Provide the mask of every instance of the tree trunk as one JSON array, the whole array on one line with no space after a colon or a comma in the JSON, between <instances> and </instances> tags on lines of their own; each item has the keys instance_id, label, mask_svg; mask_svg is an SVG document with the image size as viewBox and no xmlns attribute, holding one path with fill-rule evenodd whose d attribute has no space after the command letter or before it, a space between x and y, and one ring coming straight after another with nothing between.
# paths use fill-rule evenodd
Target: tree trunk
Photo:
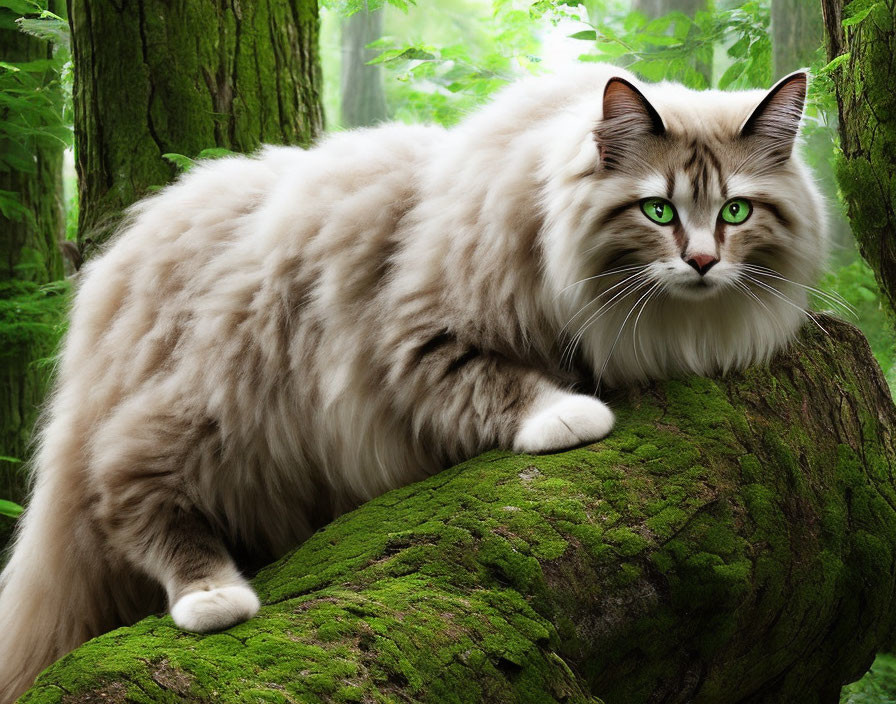
<instances>
[{"instance_id":1,"label":"tree trunk","mask_svg":"<svg viewBox=\"0 0 896 704\"><path fill-rule=\"evenodd\" d=\"M318 0L252 0L235 3L223 0L172 3L161 0L123 0L119 3L91 0L68 0L75 68L74 106L80 205L79 240L87 254L110 235L123 209L173 177L176 169L162 155L172 153L194 157L206 148L218 147L248 153L263 143L309 144L322 127L321 82L318 53Z\"/></svg>"},{"instance_id":2,"label":"tree trunk","mask_svg":"<svg viewBox=\"0 0 896 704\"><path fill-rule=\"evenodd\" d=\"M52 355L57 337L53 324L62 309L59 298L37 292L37 286L62 278L63 270L59 241L65 238L62 184L63 141L48 138L0 139L0 163L16 168L0 169L0 190L13 193L22 207L21 216L9 218L0 213L0 455L21 460L26 459L31 431L46 391L49 367L39 369L35 361ZM16 13L0 7L0 61L17 64L52 59L53 47L47 42L20 32L14 24ZM0 459L0 499L22 502L26 492L26 479L20 463ZM63 98L57 73L49 67L42 74L40 87L45 101L60 109ZM0 516L0 550L6 544L12 527L12 520ZM9 122L22 119L0 106L0 121ZM43 127L29 114L30 127Z\"/></svg>"},{"instance_id":3,"label":"tree trunk","mask_svg":"<svg viewBox=\"0 0 896 704\"><path fill-rule=\"evenodd\" d=\"M257 618L220 634L205 637L178 632L169 617L152 617L89 642L45 672L22 702L165 701L563 702L741 704L835 704L841 685L860 676L895 623L896 409L867 344L855 327L822 317L828 335L807 327L798 343L769 366L717 379L692 378L655 384L613 398L619 424L610 437L595 445L554 455L530 456L493 452L370 502L320 531L293 553L260 573L254 582L265 605Z\"/></svg>"},{"instance_id":4,"label":"tree trunk","mask_svg":"<svg viewBox=\"0 0 896 704\"><path fill-rule=\"evenodd\" d=\"M862 11L856 1L857 12L851 12L852 3L841 0L822 0L829 58L846 57L832 73L837 95L842 154L836 165L837 179L847 205L849 217L861 253L875 272L891 310L896 310L896 179L893 174L896 166L896 92L893 85L896 72L896 10L891 2L861 3L869 12ZM841 24L845 17L849 23L859 21L845 29Z\"/></svg>"},{"instance_id":5,"label":"tree trunk","mask_svg":"<svg viewBox=\"0 0 896 704\"><path fill-rule=\"evenodd\" d=\"M19 202L32 215L18 220L5 217L0 212L0 280L25 280L41 284L61 278L63 274L62 258L58 242L64 238L64 213L62 191L62 162L64 143L47 138L42 140L0 140L0 151L5 158L14 157L23 168L0 171L0 189L17 194ZM52 44L18 31L12 23L17 15L0 7L0 61L20 63L53 58ZM61 105L62 93L56 73L49 69L44 72L42 91L50 92L49 101ZM0 120L14 119L4 108L0 108Z\"/></svg>"},{"instance_id":6,"label":"tree trunk","mask_svg":"<svg viewBox=\"0 0 896 704\"><path fill-rule=\"evenodd\" d=\"M639 11L653 20L673 12L680 12L692 18L700 11L707 8L707 0L632 0L632 10ZM707 87L712 87L712 59L706 61L695 60L693 65L696 71L704 77Z\"/></svg>"},{"instance_id":7,"label":"tree trunk","mask_svg":"<svg viewBox=\"0 0 896 704\"><path fill-rule=\"evenodd\" d=\"M383 66L366 64L378 55L378 51L364 48L369 44L383 36L383 9L372 12L361 10L342 21L341 56L342 63L341 82L341 123L343 127L356 127L369 126L386 120L388 116L383 81Z\"/></svg>"},{"instance_id":8,"label":"tree trunk","mask_svg":"<svg viewBox=\"0 0 896 704\"><path fill-rule=\"evenodd\" d=\"M771 6L771 19L774 77L779 78L801 68L805 68L812 64L816 53L823 44L824 28L823 18L816 3L805 0L773 0Z\"/></svg>"}]
</instances>

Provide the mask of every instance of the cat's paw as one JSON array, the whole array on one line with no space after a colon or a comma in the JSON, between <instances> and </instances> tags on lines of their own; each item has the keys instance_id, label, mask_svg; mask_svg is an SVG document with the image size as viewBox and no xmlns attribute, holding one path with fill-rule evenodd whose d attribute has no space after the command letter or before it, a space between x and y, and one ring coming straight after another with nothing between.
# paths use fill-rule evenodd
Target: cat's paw
<instances>
[{"instance_id":1,"label":"cat's paw","mask_svg":"<svg viewBox=\"0 0 896 704\"><path fill-rule=\"evenodd\" d=\"M611 431L614 424L614 415L607 405L593 397L565 392L554 392L545 399L540 401L523 421L514 441L514 451L532 454L561 450L601 439Z\"/></svg>"},{"instance_id":2,"label":"cat's paw","mask_svg":"<svg viewBox=\"0 0 896 704\"><path fill-rule=\"evenodd\" d=\"M222 630L252 618L258 611L261 605L258 598L249 586L236 585L190 592L178 599L171 608L171 615L176 625L183 630L200 633L205 633Z\"/></svg>"}]
</instances>

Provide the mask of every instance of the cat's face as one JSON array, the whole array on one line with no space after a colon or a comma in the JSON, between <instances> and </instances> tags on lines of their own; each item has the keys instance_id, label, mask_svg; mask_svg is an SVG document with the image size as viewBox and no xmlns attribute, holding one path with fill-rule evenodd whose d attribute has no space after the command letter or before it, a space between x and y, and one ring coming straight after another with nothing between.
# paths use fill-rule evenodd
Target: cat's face
<instances>
[{"instance_id":1,"label":"cat's face","mask_svg":"<svg viewBox=\"0 0 896 704\"><path fill-rule=\"evenodd\" d=\"M554 148L544 168L546 226L544 232L545 273L566 361L578 349L592 363L596 376L610 383L661 376L677 371L705 373L766 359L790 339L806 317L807 293L825 259L825 209L814 183L794 149L806 93L807 75L799 72L785 78L768 92L697 92L672 84L644 86L649 99L629 80L613 73L602 88L602 113L596 121L591 113L588 137L566 151ZM594 99L590 93L552 124L552 134L582 135Z\"/></svg>"},{"instance_id":2,"label":"cat's face","mask_svg":"<svg viewBox=\"0 0 896 704\"><path fill-rule=\"evenodd\" d=\"M806 74L796 73L779 82L744 119L743 113L707 109L701 122L699 110L684 117L672 108L664 116L629 82L620 78L610 79L604 93L603 118L594 132L601 162L595 177L611 182L618 201L603 212L595 234L595 246L601 260L591 263L602 271L634 272L629 267L645 267L642 277L658 284L667 296L691 301L717 297L754 279L769 283L769 271L788 278L803 275L799 256L803 243L794 222L819 205L803 193L803 176L790 160L806 94Z\"/></svg>"}]
</instances>

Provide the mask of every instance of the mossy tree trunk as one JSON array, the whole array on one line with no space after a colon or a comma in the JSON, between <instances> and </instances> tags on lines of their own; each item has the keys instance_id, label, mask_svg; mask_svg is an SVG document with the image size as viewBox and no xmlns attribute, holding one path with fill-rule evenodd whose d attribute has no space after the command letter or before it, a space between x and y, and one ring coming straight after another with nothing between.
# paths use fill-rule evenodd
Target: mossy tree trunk
<instances>
[{"instance_id":1,"label":"mossy tree trunk","mask_svg":"<svg viewBox=\"0 0 896 704\"><path fill-rule=\"evenodd\" d=\"M525 702L753 704L835 704L842 684L861 676L894 624L896 589L896 408L864 338L848 324L821 318L830 337L813 328L768 367L713 380L700 378L656 383L613 399L619 426L607 439L590 447L540 457L494 452L382 497L335 521L254 580L265 606L257 618L220 634L203 637L180 633L168 617L153 617L90 642L43 673L23 703L104 701L457 702Z\"/></svg>"},{"instance_id":2,"label":"mossy tree trunk","mask_svg":"<svg viewBox=\"0 0 896 704\"><path fill-rule=\"evenodd\" d=\"M36 365L37 360L52 355L56 337L45 323L52 315L52 310L34 309L32 303L45 297L37 291L38 286L62 278L63 270L59 243L64 237L64 217L62 187L62 164L64 143L58 135L38 134L22 138L21 133L9 130L10 138L0 138L0 191L11 193L20 206L5 215L0 211L0 455L22 460L26 458L31 430L46 390L48 372ZM0 120L23 127L22 134L41 129L62 110L63 95L55 65L52 61L54 49L50 43L21 32L14 23L19 14L0 7L0 61L18 64L45 63L40 71L25 71L34 82L31 111L25 112L4 101L0 108ZM0 459L0 498L21 502L24 497L26 480L20 464ZM0 516L0 548L5 545L12 522Z\"/></svg>"},{"instance_id":3,"label":"mossy tree trunk","mask_svg":"<svg viewBox=\"0 0 896 704\"><path fill-rule=\"evenodd\" d=\"M383 69L381 64L368 65L369 61L375 58L379 52L373 49L366 49L367 45L379 39L383 33L383 9L368 12L365 8L342 20L341 35L341 56L342 60L341 83L341 123L343 127L371 126L388 118L384 87Z\"/></svg>"},{"instance_id":4,"label":"mossy tree trunk","mask_svg":"<svg viewBox=\"0 0 896 704\"><path fill-rule=\"evenodd\" d=\"M318 49L318 0L246 0L236 3L220 0L172 3L161 0L128 0L118 3L94 0L68 0L75 68L74 105L80 204L78 240L87 255L111 233L123 208L175 177L175 167L162 156L169 152L193 157L206 149L218 147L248 153L263 143L308 145L322 127L321 84Z\"/></svg>"},{"instance_id":5,"label":"mossy tree trunk","mask_svg":"<svg viewBox=\"0 0 896 704\"><path fill-rule=\"evenodd\" d=\"M896 310L896 89L896 8L891 0L871 3L854 0L822 0L830 60L842 57L833 75L839 109L842 157L837 161L837 179L848 207L849 218L861 253L875 272L891 310Z\"/></svg>"},{"instance_id":6,"label":"mossy tree trunk","mask_svg":"<svg viewBox=\"0 0 896 704\"><path fill-rule=\"evenodd\" d=\"M14 165L7 170L0 167L0 189L16 194L19 202L30 215L10 218L0 213L0 280L17 279L41 284L61 278L63 274L62 257L58 242L64 238L64 211L62 191L62 163L64 142L48 136L44 138L0 139L0 151L3 155L2 163ZM19 31L15 24L18 14L0 7L0 60L7 62L32 62L52 59L54 49L50 43ZM61 110L62 90L55 71L47 66L40 90L46 94L43 110ZM8 114L9 107L0 106L0 120L12 120L17 118ZM32 122L40 116L28 116Z\"/></svg>"}]
</instances>

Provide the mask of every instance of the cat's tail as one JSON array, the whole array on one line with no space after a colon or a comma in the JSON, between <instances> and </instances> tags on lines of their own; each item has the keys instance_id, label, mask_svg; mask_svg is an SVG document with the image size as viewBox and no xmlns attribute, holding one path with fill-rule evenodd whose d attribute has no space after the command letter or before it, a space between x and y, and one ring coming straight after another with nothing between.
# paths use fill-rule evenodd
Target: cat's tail
<instances>
[{"instance_id":1,"label":"cat's tail","mask_svg":"<svg viewBox=\"0 0 896 704\"><path fill-rule=\"evenodd\" d=\"M11 702L27 688L42 669L96 633L102 617L100 586L104 573L100 547L74 514L74 507L79 491L69 496L60 493L58 477L42 476L39 480L27 511L21 518L14 549L7 565L0 576L0 704Z\"/></svg>"},{"instance_id":2,"label":"cat's tail","mask_svg":"<svg viewBox=\"0 0 896 704\"><path fill-rule=\"evenodd\" d=\"M44 446L38 453L36 483L28 508L21 518L10 560L0 576L0 704L12 702L32 684L37 674L56 660L90 638L134 619L138 615L127 605L136 601L132 575L118 574L108 557L100 536L87 517L83 472L61 453ZM44 466L50 454L67 465L50 467Z\"/></svg>"}]
</instances>

